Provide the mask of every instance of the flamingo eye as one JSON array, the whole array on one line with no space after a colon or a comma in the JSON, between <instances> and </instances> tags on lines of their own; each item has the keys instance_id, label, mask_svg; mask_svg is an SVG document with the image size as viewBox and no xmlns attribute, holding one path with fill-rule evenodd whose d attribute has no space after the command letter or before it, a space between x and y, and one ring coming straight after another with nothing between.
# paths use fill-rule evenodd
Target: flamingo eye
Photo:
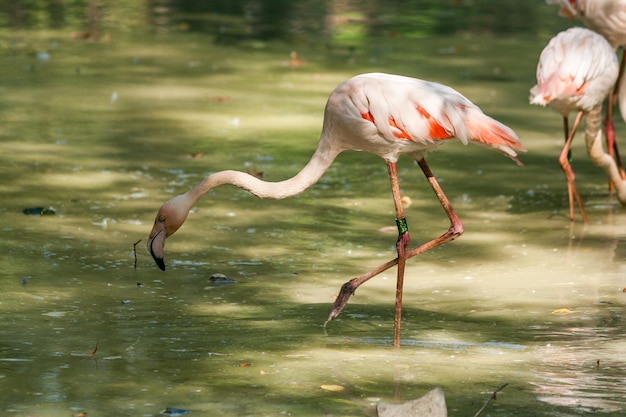
<instances>
[{"instance_id":1,"label":"flamingo eye","mask_svg":"<svg viewBox=\"0 0 626 417\"><path fill-rule=\"evenodd\" d=\"M162 214L158 216L158 221L160 222L164 222L166 217L164 216L166 215L162 215Z\"/></svg>"}]
</instances>

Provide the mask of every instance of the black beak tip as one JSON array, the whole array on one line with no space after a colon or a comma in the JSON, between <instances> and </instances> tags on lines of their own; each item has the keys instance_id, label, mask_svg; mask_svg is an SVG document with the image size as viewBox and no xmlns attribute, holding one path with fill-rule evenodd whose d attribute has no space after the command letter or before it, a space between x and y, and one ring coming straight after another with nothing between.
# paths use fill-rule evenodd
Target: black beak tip
<instances>
[{"instance_id":1,"label":"black beak tip","mask_svg":"<svg viewBox=\"0 0 626 417\"><path fill-rule=\"evenodd\" d=\"M165 264L164 259L156 254L155 253L152 246L154 241L155 236L150 239L148 244L148 248L150 253L158 267L164 272L166 268Z\"/></svg>"},{"instance_id":2,"label":"black beak tip","mask_svg":"<svg viewBox=\"0 0 626 417\"><path fill-rule=\"evenodd\" d=\"M165 271L166 268L165 263L163 258L160 258L154 257L155 262L159 268L163 271Z\"/></svg>"}]
</instances>

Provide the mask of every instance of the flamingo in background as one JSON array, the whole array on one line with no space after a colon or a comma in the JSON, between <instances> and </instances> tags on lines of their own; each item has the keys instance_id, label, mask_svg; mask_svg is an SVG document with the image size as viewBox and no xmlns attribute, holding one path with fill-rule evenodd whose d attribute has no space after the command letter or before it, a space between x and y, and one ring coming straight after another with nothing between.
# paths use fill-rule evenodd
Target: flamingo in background
<instances>
[{"instance_id":1,"label":"flamingo in background","mask_svg":"<svg viewBox=\"0 0 626 417\"><path fill-rule=\"evenodd\" d=\"M549 4L561 4L560 15L571 19L580 18L586 26L605 37L614 50L626 45L626 0L545 0ZM626 83L622 82L626 55L626 48L622 53L622 57L618 77L613 89L610 91L607 112L604 122L608 152L611 156L615 155L621 177L626 179L626 174L623 169L615 137L613 117L613 109L618 96L620 111L623 120L626 121Z\"/></svg>"},{"instance_id":2,"label":"flamingo in background","mask_svg":"<svg viewBox=\"0 0 626 417\"><path fill-rule=\"evenodd\" d=\"M299 194L317 182L339 154L344 150L366 151L379 156L386 161L395 208L398 237L396 245L397 257L375 269L345 283L335 301L327 322L337 317L357 288L369 279L397 264L397 278L393 346L399 347L403 280L406 259L453 240L463 233L463 226L425 161L425 154L450 139L456 138L465 144L472 142L492 149L505 155L521 165L515 151L525 151L514 132L510 128L487 116L476 106L452 88L436 83L391 74L373 73L355 76L339 85L330 95L326 105L322 130L317 148L311 159L296 176L280 182L266 182L246 173L231 170L221 171L210 175L186 193L177 196L164 203L158 212L147 243L148 249L160 269L165 270L163 257L165 240L180 228L189 211L199 198L216 187L229 184L246 190L260 198L282 199ZM409 250L410 239L401 199L400 189L396 172L396 162L401 154L407 154L418 163L451 222L450 228L440 236L416 248Z\"/></svg>"},{"instance_id":3,"label":"flamingo in background","mask_svg":"<svg viewBox=\"0 0 626 417\"><path fill-rule=\"evenodd\" d=\"M568 155L574 135L584 115L587 114L585 134L587 151L593 163L605 169L611 182L617 187L619 202L626 203L626 189L619 173L615 160L604 152L601 143L601 132L599 120L601 115L602 103L617 80L619 68L616 55L606 39L591 30L576 27L569 29L556 35L541 52L536 74L537 83L530 91L530 103L544 106L548 105L561 114L564 122L565 144L559 158L559 162L564 172L568 187L570 220L574 221L574 198L578 205L585 223L588 219L584 206L575 186L574 180L575 176L568 160ZM577 115L570 132L568 120L569 113L576 111Z\"/></svg>"}]
</instances>

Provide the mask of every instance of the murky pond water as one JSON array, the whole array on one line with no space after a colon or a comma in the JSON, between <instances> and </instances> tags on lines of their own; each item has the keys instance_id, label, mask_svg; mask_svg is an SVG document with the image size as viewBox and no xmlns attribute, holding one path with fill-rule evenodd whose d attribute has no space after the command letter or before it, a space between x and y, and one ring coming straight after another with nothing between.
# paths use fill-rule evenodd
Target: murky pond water
<instances>
[{"instance_id":1,"label":"murky pond water","mask_svg":"<svg viewBox=\"0 0 626 417\"><path fill-rule=\"evenodd\" d=\"M36 37L26 34L3 39L0 114L1 231L0 306L0 401L3 416L67 416L87 412L89 416L154 416L167 407L185 409L193 416L296 415L374 416L376 401L408 401L440 385L446 393L450 415L472 416L498 386L509 384L487 408L491 416L574 416L591 413L617 417L625 412L626 327L624 323L626 234L624 210L608 197L605 176L587 161L581 140L574 148L577 180L592 222L568 222L565 181L556 161L562 140L560 116L547 110L530 108L526 102L542 40L447 38L420 44L406 42L414 56L388 48L363 49L359 60L303 47L307 65L296 70L283 66L291 50L285 44L222 48L193 35L81 44L53 34ZM405 286L402 348L392 349L394 269L362 286L337 320L323 327L335 295L344 281L394 257L393 211L384 162L366 154L342 154L320 183L302 195L286 201L261 201L230 186L215 190L198 203L184 227L167 242L168 272L159 271L143 248L156 211L164 200L191 187L208 173L224 169L262 171L264 179L277 180L292 176L306 163L316 144L325 99L335 85L357 72L388 71L438 80L456 87L484 109L516 130L529 152L521 169L501 155L451 142L428 159L464 223L467 231L459 240L409 261ZM403 192L414 202L406 212L414 243L440 235L449 224L418 168L407 160L398 164ZM53 207L55 215L24 215L23 208ZM209 279L220 272L236 282L220 286ZM459 54L451 56L436 53L458 43ZM516 59L522 52L533 58L521 63Z\"/></svg>"}]
</instances>

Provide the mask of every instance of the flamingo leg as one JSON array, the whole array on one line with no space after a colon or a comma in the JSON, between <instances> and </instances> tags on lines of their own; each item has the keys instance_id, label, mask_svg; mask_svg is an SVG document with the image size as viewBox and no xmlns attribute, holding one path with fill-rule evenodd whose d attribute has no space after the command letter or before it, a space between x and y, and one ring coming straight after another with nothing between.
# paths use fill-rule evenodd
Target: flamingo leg
<instances>
[{"instance_id":1,"label":"flamingo leg","mask_svg":"<svg viewBox=\"0 0 626 417\"><path fill-rule=\"evenodd\" d=\"M562 151L559 157L559 163L565 175L567 183L569 203L570 220L574 221L574 199L578 205L585 223L588 223L588 218L581 199L575 185L575 175L570 165L568 156L570 152L571 146L575 133L579 126L584 114L584 111L579 111L574 122L572 129L568 132L568 120L566 116L564 116L564 127L566 140Z\"/></svg>"},{"instance_id":2,"label":"flamingo leg","mask_svg":"<svg viewBox=\"0 0 626 417\"><path fill-rule=\"evenodd\" d=\"M387 164L396 214L396 222L398 229L398 239L396 243L397 255L397 277L395 303L394 324L393 347L399 347L400 343L400 337L404 273L405 269L407 252L410 244L410 238L407 223L404 214L404 209L402 205L400 189L397 176L396 164L388 162Z\"/></svg>"},{"instance_id":3,"label":"flamingo leg","mask_svg":"<svg viewBox=\"0 0 626 417\"><path fill-rule=\"evenodd\" d=\"M439 200L450 221L451 225L449 229L442 235L407 252L403 262L410 258L453 240L460 236L464 230L463 225L424 159L417 161L431 187ZM350 297L356 290L360 286L375 276L392 267L399 264L399 257L398 257L362 275L344 283L332 307L326 323L328 323L339 315L347 303ZM408 245L408 232L407 234L407 247ZM395 346L395 333L394 335L394 347ZM399 342L399 333L398 335L398 344ZM400 202L399 207L402 207Z\"/></svg>"},{"instance_id":4,"label":"flamingo leg","mask_svg":"<svg viewBox=\"0 0 626 417\"><path fill-rule=\"evenodd\" d=\"M626 49L622 53L622 57L620 65L618 78L613 89L609 95L607 109L607 114L604 120L604 125L606 138L607 150L609 155L616 160L620 175L622 179L626 179L626 174L622 165L617 143L615 140L615 132L613 118L613 112L615 104L617 100L620 83L623 81L623 76L626 60ZM609 180L609 193L611 196L613 189L613 183Z\"/></svg>"}]
</instances>

